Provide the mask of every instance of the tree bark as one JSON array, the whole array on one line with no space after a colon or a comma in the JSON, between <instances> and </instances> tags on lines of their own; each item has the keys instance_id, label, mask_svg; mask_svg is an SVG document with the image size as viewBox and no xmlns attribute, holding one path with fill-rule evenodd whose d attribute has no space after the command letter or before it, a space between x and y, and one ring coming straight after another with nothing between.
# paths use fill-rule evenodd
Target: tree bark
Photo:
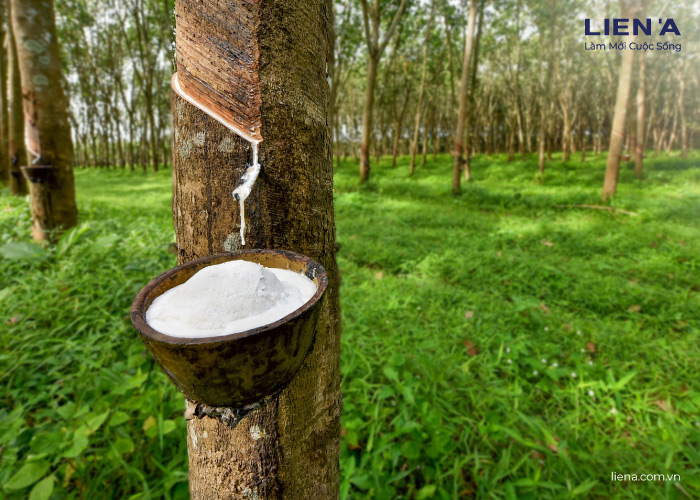
<instances>
[{"instance_id":1,"label":"tree bark","mask_svg":"<svg viewBox=\"0 0 700 500\"><path fill-rule=\"evenodd\" d=\"M480 40L482 35L483 27L483 22L485 2L482 2L479 9L479 13L478 26L474 43L473 54L471 65L470 83L467 104L466 116L465 121L471 125L473 112L477 83L477 78ZM471 181L471 157L474 150L470 134L466 133L464 176L465 181Z\"/></svg>"},{"instance_id":2,"label":"tree bark","mask_svg":"<svg viewBox=\"0 0 700 500\"><path fill-rule=\"evenodd\" d=\"M685 160L687 158L688 148L688 136L685 105L685 89L686 85L684 68L684 64L680 66L679 75L679 109L681 133L681 157Z\"/></svg>"},{"instance_id":3,"label":"tree bark","mask_svg":"<svg viewBox=\"0 0 700 500\"><path fill-rule=\"evenodd\" d=\"M364 183L369 180L370 170L370 154L371 142L374 126L373 119L374 93L378 68L378 60L370 56L368 65L367 84L365 96L363 115L360 163L360 182Z\"/></svg>"},{"instance_id":4,"label":"tree bark","mask_svg":"<svg viewBox=\"0 0 700 500\"><path fill-rule=\"evenodd\" d=\"M468 85L469 65L472 46L474 38L476 15L477 11L476 0L471 0L470 4L469 23L465 43L465 48L462 68L460 88L460 98L457 127L455 135L454 152L454 160L452 186L452 191L453 195L458 195L460 188L460 182L462 167L464 164L464 145L463 147L467 103L468 99Z\"/></svg>"},{"instance_id":5,"label":"tree bark","mask_svg":"<svg viewBox=\"0 0 700 500\"><path fill-rule=\"evenodd\" d=\"M389 41L392 37L407 6L407 0L402 0L394 15L390 25L382 37L380 35L381 13L379 1L375 0L370 7L368 0L361 0L363 19L364 35L368 50L368 71L363 118L360 165L360 183L364 183L369 179L370 171L370 156L371 138L374 128L372 120L374 101L374 92L380 59Z\"/></svg>"},{"instance_id":6,"label":"tree bark","mask_svg":"<svg viewBox=\"0 0 700 500\"><path fill-rule=\"evenodd\" d=\"M314 347L291 384L261 408L252 412L234 428L211 416L188 419L188 446L190 461L190 487L192 499L337 499L339 494L340 385L339 358L340 321L333 204L332 138L329 127L329 92L325 70L331 56L330 27L331 1L288 2L284 0L236 0L223 5L213 0L177 0L176 9L178 46L186 32L179 26L183 18L201 35L215 40L215 46L227 56L216 61L216 69L225 75L230 72L229 61L251 56L258 77L261 114L260 175L246 203L247 228L246 248L286 249L305 254L323 264L329 274L329 286L321 303ZM239 206L230 196L250 161L250 143L175 93L173 97L173 120L174 189L173 212L180 263L211 254L239 249ZM244 30L250 30L249 46L236 47ZM178 51L178 74L186 62ZM223 27L220 33L211 28L209 19Z\"/></svg>"},{"instance_id":7,"label":"tree bark","mask_svg":"<svg viewBox=\"0 0 700 500\"><path fill-rule=\"evenodd\" d=\"M10 173L8 159L8 111L7 94L8 69L7 64L8 60L6 51L0 49L0 185L8 184ZM7 33L5 32L6 2L0 3L0 42L6 41L7 37Z\"/></svg>"},{"instance_id":8,"label":"tree bark","mask_svg":"<svg viewBox=\"0 0 700 500\"><path fill-rule=\"evenodd\" d=\"M35 164L52 166L52 173L45 184L31 183L30 188L34 238L43 241L49 240L54 229L67 229L77 224L77 209L74 189L72 140L67 111L67 101L62 85L62 71L55 22L53 0L12 0L12 19L21 76L25 121L31 129L28 136L34 137L37 157Z\"/></svg>"},{"instance_id":9,"label":"tree bark","mask_svg":"<svg viewBox=\"0 0 700 500\"><path fill-rule=\"evenodd\" d=\"M620 165L620 158L625 128L627 105L629 97L631 85L631 79L634 57L634 51L628 48L623 54L622 65L620 70L616 101L614 112L606 170L602 194L603 201L610 199L616 194ZM629 14L632 19L635 9L631 8ZM634 42L635 38L631 37L629 42ZM625 12L626 8L621 10Z\"/></svg>"},{"instance_id":10,"label":"tree bark","mask_svg":"<svg viewBox=\"0 0 700 500\"><path fill-rule=\"evenodd\" d=\"M414 131L411 146L410 176L415 172L415 167L418 144L418 140L420 129L421 118L423 111L423 98L425 90L427 71L427 61L433 20L435 8L435 0L431 1L431 8L426 30L423 50L422 71L421 79L416 110ZM423 133L426 134L425 128Z\"/></svg>"},{"instance_id":11,"label":"tree bark","mask_svg":"<svg viewBox=\"0 0 700 500\"><path fill-rule=\"evenodd\" d=\"M25 146L25 140L24 117L22 107L22 97L21 82L14 36L11 22L9 22L7 43L8 61L8 144L9 188L11 194L19 196L27 195L27 183L22 175L19 166L27 164L27 152ZM11 21L11 10L8 10L8 17ZM12 5L8 4L9 9Z\"/></svg>"},{"instance_id":12,"label":"tree bark","mask_svg":"<svg viewBox=\"0 0 700 500\"><path fill-rule=\"evenodd\" d=\"M545 81L545 96L549 96L551 92L551 84L554 61L554 33L556 25L556 0L551 1L550 23L549 44L547 70ZM545 97L542 101L541 107L538 140L538 158L539 162L538 167L539 177L543 176L545 169L545 152L547 115L548 99Z\"/></svg>"}]
</instances>

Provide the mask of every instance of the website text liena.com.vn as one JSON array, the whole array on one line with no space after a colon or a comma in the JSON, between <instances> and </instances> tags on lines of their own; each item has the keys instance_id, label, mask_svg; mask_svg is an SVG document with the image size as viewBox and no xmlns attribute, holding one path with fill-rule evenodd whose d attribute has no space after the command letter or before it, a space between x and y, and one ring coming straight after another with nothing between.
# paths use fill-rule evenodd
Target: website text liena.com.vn
<instances>
[{"instance_id":1,"label":"website text liena.com.vn","mask_svg":"<svg viewBox=\"0 0 700 500\"><path fill-rule=\"evenodd\" d=\"M681 478L679 474L624 474L616 472L611 472L611 481L628 481L632 482L645 481L652 482L650 481L671 482L680 482Z\"/></svg>"}]
</instances>

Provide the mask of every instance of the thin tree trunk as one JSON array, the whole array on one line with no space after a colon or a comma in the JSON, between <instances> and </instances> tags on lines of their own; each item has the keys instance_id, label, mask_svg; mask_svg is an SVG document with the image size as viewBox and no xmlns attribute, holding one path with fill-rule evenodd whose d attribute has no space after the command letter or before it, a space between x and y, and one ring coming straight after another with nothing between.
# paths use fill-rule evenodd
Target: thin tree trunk
<instances>
[{"instance_id":1,"label":"thin tree trunk","mask_svg":"<svg viewBox=\"0 0 700 500\"><path fill-rule=\"evenodd\" d=\"M636 101L637 107L637 133L635 155L635 174L638 179L641 179L643 174L643 157L645 137L645 83L646 63L645 52L641 51L639 55L640 57L639 79L638 84Z\"/></svg>"},{"instance_id":2,"label":"thin tree trunk","mask_svg":"<svg viewBox=\"0 0 700 500\"><path fill-rule=\"evenodd\" d=\"M8 2L8 11L9 15L7 47L8 55L8 122L9 134L8 149L10 181L9 185L10 193L19 196L27 195L27 184L20 170L20 166L27 165L27 153L25 145L25 138L24 117L22 107L22 101L21 80L15 43L12 26L11 6Z\"/></svg>"},{"instance_id":3,"label":"thin tree trunk","mask_svg":"<svg viewBox=\"0 0 700 500\"><path fill-rule=\"evenodd\" d=\"M539 162L538 171L540 176L544 176L545 166L545 155L546 129L548 100L546 96L549 96L551 92L551 82L554 63L554 32L556 24L556 0L552 0L550 16L551 16L549 39L549 50L547 67L547 71L545 79L545 94L542 101L541 107L538 142L538 158Z\"/></svg>"},{"instance_id":4,"label":"thin tree trunk","mask_svg":"<svg viewBox=\"0 0 700 500\"><path fill-rule=\"evenodd\" d=\"M37 164L51 166L53 171L45 183L31 183L30 188L34 239L46 241L50 239L52 230L72 228L77 222L77 209L74 189L72 140L67 111L67 100L62 87L62 72L52 0L12 0L12 17L22 83L25 117L29 119L33 129L30 134L38 138Z\"/></svg>"},{"instance_id":5,"label":"thin tree trunk","mask_svg":"<svg viewBox=\"0 0 700 500\"><path fill-rule=\"evenodd\" d=\"M8 184L10 174L8 158L8 141L9 129L8 122L7 83L8 79L7 54L6 50L0 50L0 185ZM6 41L7 37L7 33L5 32L6 2L0 3L0 42Z\"/></svg>"},{"instance_id":6,"label":"thin tree trunk","mask_svg":"<svg viewBox=\"0 0 700 500\"><path fill-rule=\"evenodd\" d=\"M180 24L184 21L198 33L197 39L213 39L217 48L252 59L259 84L261 117L260 174L246 203L247 227L246 248L289 249L312 257L327 269L330 283L322 302L314 347L290 385L261 408L253 411L233 429L214 417L192 418L187 424L191 497L195 499L286 499L333 500L339 497L340 412L341 408L339 360L340 323L333 201L332 139L329 128L329 92L325 75L330 53L330 0L291 2L285 0L243 1L225 5L214 0L178 0L176 4L178 59L178 76L186 65L199 80L207 81L206 71L190 64L194 53L182 53L183 39L193 36ZM239 205L230 197L252 157L249 143L175 93L173 98L174 218L180 263L204 256L239 249ZM236 57L217 60L217 70L230 77L239 65ZM242 39L240 30L253 34Z\"/></svg>"},{"instance_id":7,"label":"thin tree trunk","mask_svg":"<svg viewBox=\"0 0 700 500\"><path fill-rule=\"evenodd\" d=\"M685 91L686 83L682 64L679 73L679 110L680 116L681 138L681 156L683 159L687 159L688 147L688 136L685 105Z\"/></svg>"},{"instance_id":8,"label":"thin tree trunk","mask_svg":"<svg viewBox=\"0 0 700 500\"><path fill-rule=\"evenodd\" d=\"M476 4L476 0L470 0L470 7L468 31L466 35L465 46L460 85L460 100L457 126L455 135L454 152L454 159L452 185L452 191L453 195L459 194L462 167L464 164L464 148L463 143L465 132L465 122L468 97L468 85L469 65L474 37L477 8Z\"/></svg>"},{"instance_id":9,"label":"thin tree trunk","mask_svg":"<svg viewBox=\"0 0 700 500\"><path fill-rule=\"evenodd\" d=\"M610 199L616 194L620 165L620 159L626 120L626 114L631 85L631 78L633 67L634 55L634 51L629 49L624 51L619 77L616 101L612 126L604 184L602 194L603 201ZM630 8L630 17L633 18L633 14L634 8ZM634 38L630 38L630 42L634 42ZM626 8L621 10L625 12Z\"/></svg>"},{"instance_id":10,"label":"thin tree trunk","mask_svg":"<svg viewBox=\"0 0 700 500\"><path fill-rule=\"evenodd\" d=\"M485 2L481 2L479 10L478 26L475 39L471 67L470 83L467 104L466 117L465 119L467 124L472 125L472 116L476 91L479 54L479 49L483 28L483 22ZM464 181L471 181L471 169L472 143L470 134L466 134L465 152Z\"/></svg>"},{"instance_id":11,"label":"thin tree trunk","mask_svg":"<svg viewBox=\"0 0 700 500\"><path fill-rule=\"evenodd\" d=\"M422 141L422 153L421 166L425 166L427 161L428 134L428 126L427 115L424 121Z\"/></svg>"},{"instance_id":12,"label":"thin tree trunk","mask_svg":"<svg viewBox=\"0 0 700 500\"><path fill-rule=\"evenodd\" d=\"M378 65L378 60L370 55L369 59L367 79L367 84L363 114L360 165L360 182L363 183L369 180L370 170L370 149L374 126L372 119L374 103L374 92L376 84Z\"/></svg>"},{"instance_id":13,"label":"thin tree trunk","mask_svg":"<svg viewBox=\"0 0 700 500\"><path fill-rule=\"evenodd\" d=\"M436 1L434 0L431 3L431 8L426 30L423 51L422 72L417 104L416 108L415 123L413 138L411 144L411 152L410 175L414 175L419 133L422 113L423 99L426 84L427 68L427 61L433 20ZM424 129L424 134L427 132Z\"/></svg>"}]
</instances>

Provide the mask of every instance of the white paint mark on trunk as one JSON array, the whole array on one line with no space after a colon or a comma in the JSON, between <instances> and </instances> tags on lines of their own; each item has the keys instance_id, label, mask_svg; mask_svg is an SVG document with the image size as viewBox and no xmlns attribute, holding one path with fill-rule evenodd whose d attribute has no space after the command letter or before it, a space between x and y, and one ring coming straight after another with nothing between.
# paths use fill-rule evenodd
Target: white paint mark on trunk
<instances>
[{"instance_id":1,"label":"white paint mark on trunk","mask_svg":"<svg viewBox=\"0 0 700 500\"><path fill-rule=\"evenodd\" d=\"M190 435L192 444L194 449L196 450L197 448L197 444L198 440L195 431L193 427L190 427Z\"/></svg>"},{"instance_id":2,"label":"white paint mark on trunk","mask_svg":"<svg viewBox=\"0 0 700 500\"><path fill-rule=\"evenodd\" d=\"M258 425L252 425L250 428L250 432L252 439L256 441L265 436L265 431L261 429Z\"/></svg>"}]
</instances>

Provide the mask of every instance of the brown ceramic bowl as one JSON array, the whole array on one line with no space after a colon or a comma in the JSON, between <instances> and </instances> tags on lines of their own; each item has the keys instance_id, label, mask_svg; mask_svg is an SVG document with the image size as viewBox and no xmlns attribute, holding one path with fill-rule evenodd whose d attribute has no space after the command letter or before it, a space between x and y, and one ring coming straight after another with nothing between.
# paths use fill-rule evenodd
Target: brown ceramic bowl
<instances>
[{"instance_id":1,"label":"brown ceramic bowl","mask_svg":"<svg viewBox=\"0 0 700 500\"><path fill-rule=\"evenodd\" d=\"M243 407L259 401L282 390L294 377L312 346L319 309L315 307L325 292L328 282L326 271L320 264L306 256L283 250L245 250L201 258L171 269L153 280L140 291L133 302L131 312L132 323L149 349L165 372L188 399L211 406L228 407ZM154 299L175 286L182 284L202 268L232 260L244 260L261 264L267 267L287 269L303 273L317 285L316 293L307 303L287 316L269 325L229 335L201 338L182 338L161 334L146 323L146 311Z\"/></svg>"}]
</instances>

